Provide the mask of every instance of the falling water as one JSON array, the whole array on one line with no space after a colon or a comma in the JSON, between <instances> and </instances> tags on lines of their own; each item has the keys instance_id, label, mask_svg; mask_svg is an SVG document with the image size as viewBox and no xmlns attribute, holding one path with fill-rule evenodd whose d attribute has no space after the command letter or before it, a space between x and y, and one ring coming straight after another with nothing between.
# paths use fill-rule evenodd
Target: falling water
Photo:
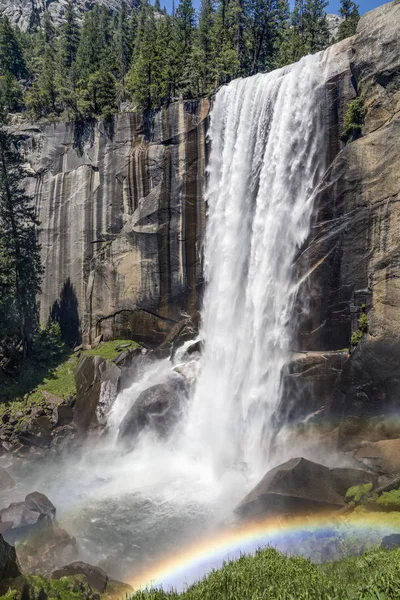
<instances>
[{"instance_id":1,"label":"falling water","mask_svg":"<svg viewBox=\"0 0 400 600\"><path fill-rule=\"evenodd\" d=\"M197 438L215 467L221 472L235 464L245 464L250 476L260 476L268 464L272 431L271 418L279 398L281 371L287 359L294 332L292 309L296 288L293 281L293 261L309 233L314 191L324 171L326 139L324 135L323 102L325 71L324 54L306 57L292 67L232 82L218 92L211 115L210 137L212 149L208 168L209 178L207 192L208 216L205 249L205 274L207 285L202 316L202 334L205 344L198 383L189 419L188 436Z\"/></svg>"}]
</instances>

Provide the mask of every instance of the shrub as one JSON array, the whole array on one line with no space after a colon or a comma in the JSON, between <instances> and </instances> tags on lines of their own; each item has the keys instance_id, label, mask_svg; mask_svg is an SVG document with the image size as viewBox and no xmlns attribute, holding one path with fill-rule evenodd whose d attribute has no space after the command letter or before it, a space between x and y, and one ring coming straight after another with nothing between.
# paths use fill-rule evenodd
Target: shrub
<instances>
[{"instance_id":1,"label":"shrub","mask_svg":"<svg viewBox=\"0 0 400 600\"><path fill-rule=\"evenodd\" d=\"M346 499L350 499L357 503L364 496L372 490L373 484L371 483L368 483L364 484L353 486L348 489L346 493Z\"/></svg>"},{"instance_id":2,"label":"shrub","mask_svg":"<svg viewBox=\"0 0 400 600\"><path fill-rule=\"evenodd\" d=\"M350 102L348 106L347 110L344 116L344 136L347 141L356 139L361 133L364 122L366 111L364 104L364 100L362 97L358 97Z\"/></svg>"}]
</instances>

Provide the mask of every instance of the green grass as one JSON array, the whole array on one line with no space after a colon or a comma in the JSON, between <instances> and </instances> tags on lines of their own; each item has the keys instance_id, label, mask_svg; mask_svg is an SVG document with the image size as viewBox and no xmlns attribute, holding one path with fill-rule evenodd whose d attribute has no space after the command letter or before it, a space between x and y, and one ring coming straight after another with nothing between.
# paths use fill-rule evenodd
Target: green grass
<instances>
[{"instance_id":1,"label":"green grass","mask_svg":"<svg viewBox=\"0 0 400 600\"><path fill-rule=\"evenodd\" d=\"M17 380L10 380L7 385L6 402L0 403L0 416L6 411L13 415L26 410L26 406L44 406L46 402L43 392L62 398L75 394L76 390L74 373L79 360L78 354L66 350L60 357L57 364L45 365L41 366L36 363L25 366ZM121 351L116 349L120 346L129 343L131 348L139 347L137 343L129 340L115 340L102 343L95 348L83 351L83 353L92 356L99 356L109 360L115 359Z\"/></svg>"},{"instance_id":2,"label":"green grass","mask_svg":"<svg viewBox=\"0 0 400 600\"><path fill-rule=\"evenodd\" d=\"M121 350L117 350L118 347L130 344L129 348L133 349L140 346L136 342L129 340L114 340L112 341L104 342L95 348L84 351L84 353L90 356L99 356L109 360L113 360L120 354Z\"/></svg>"},{"instance_id":3,"label":"green grass","mask_svg":"<svg viewBox=\"0 0 400 600\"><path fill-rule=\"evenodd\" d=\"M296 557L287 558L273 549L265 549L257 552L255 556L244 556L235 562L228 563L220 570L213 571L209 576L189 588L181 594L159 590L138 591L131 596L131 600L357 600L377 600L396 599L400 597L400 550L375 550L368 552L361 557L347 558L337 562L324 565L314 565L308 560Z\"/></svg>"},{"instance_id":4,"label":"green grass","mask_svg":"<svg viewBox=\"0 0 400 600\"><path fill-rule=\"evenodd\" d=\"M371 483L367 483L365 484L353 486L348 489L346 493L346 499L349 499L354 501L355 502L359 502L361 498L367 494L372 490L373 484Z\"/></svg>"},{"instance_id":5,"label":"green grass","mask_svg":"<svg viewBox=\"0 0 400 600\"><path fill-rule=\"evenodd\" d=\"M387 507L388 508L395 508L400 509L400 489L394 489L394 490L382 493L377 500L376 503L383 508Z\"/></svg>"}]
</instances>

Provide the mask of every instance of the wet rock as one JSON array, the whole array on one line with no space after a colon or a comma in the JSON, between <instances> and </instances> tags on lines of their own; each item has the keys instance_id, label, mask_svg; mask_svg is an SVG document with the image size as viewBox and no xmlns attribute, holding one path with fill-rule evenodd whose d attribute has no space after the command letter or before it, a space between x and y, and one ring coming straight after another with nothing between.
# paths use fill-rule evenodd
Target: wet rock
<instances>
[{"instance_id":1,"label":"wet rock","mask_svg":"<svg viewBox=\"0 0 400 600\"><path fill-rule=\"evenodd\" d=\"M381 548L386 549L393 549L399 547L400 547L400 534L396 533L383 537L381 544Z\"/></svg>"},{"instance_id":2,"label":"wet rock","mask_svg":"<svg viewBox=\"0 0 400 600\"><path fill-rule=\"evenodd\" d=\"M56 511L55 507L47 497L43 494L39 492L35 491L27 495L25 499L25 504L28 509L50 517L52 519L55 517Z\"/></svg>"},{"instance_id":3,"label":"wet rock","mask_svg":"<svg viewBox=\"0 0 400 600\"><path fill-rule=\"evenodd\" d=\"M0 467L0 492L5 490L10 489L15 486L15 482L13 479L4 468Z\"/></svg>"},{"instance_id":4,"label":"wet rock","mask_svg":"<svg viewBox=\"0 0 400 600\"><path fill-rule=\"evenodd\" d=\"M349 487L365 483L374 482L377 478L369 472L350 468L338 468L332 469L303 458L294 458L269 471L255 488L242 500L237 509L237 513L243 517L252 517L279 514L306 514L321 511L334 511L345 507L345 494Z\"/></svg>"},{"instance_id":5,"label":"wet rock","mask_svg":"<svg viewBox=\"0 0 400 600\"><path fill-rule=\"evenodd\" d=\"M375 442L368 442L363 444L354 454L354 458L367 467L372 468L382 473L400 473L400 439L392 439L390 440L383 440Z\"/></svg>"},{"instance_id":6,"label":"wet rock","mask_svg":"<svg viewBox=\"0 0 400 600\"><path fill-rule=\"evenodd\" d=\"M31 446L39 448L49 448L51 441L51 434L52 426L51 419L45 414L39 414L44 410L40 410L30 416L29 420L26 421L18 432L15 433L18 440L22 445Z\"/></svg>"},{"instance_id":7,"label":"wet rock","mask_svg":"<svg viewBox=\"0 0 400 600\"><path fill-rule=\"evenodd\" d=\"M91 427L105 423L106 416L114 401L117 395L119 379L122 371L112 362L98 356L91 356L83 355L80 359L75 373L76 387L77 387L76 402L74 412L74 422L80 431L85 432Z\"/></svg>"},{"instance_id":8,"label":"wet rock","mask_svg":"<svg viewBox=\"0 0 400 600\"><path fill-rule=\"evenodd\" d=\"M96 590L102 594L105 592L107 586L108 578L107 574L102 569L80 561L77 561L72 563L54 571L51 576L54 579L59 579L66 576L83 575L86 577L90 587Z\"/></svg>"},{"instance_id":9,"label":"wet rock","mask_svg":"<svg viewBox=\"0 0 400 600\"><path fill-rule=\"evenodd\" d=\"M49 576L53 570L77 559L79 555L76 539L63 529L54 524L53 525L41 530L23 542L17 543L16 548L18 559L24 571L34 574L39 574L45 576Z\"/></svg>"},{"instance_id":10,"label":"wet rock","mask_svg":"<svg viewBox=\"0 0 400 600\"><path fill-rule=\"evenodd\" d=\"M12 503L6 508L0 510L0 523L8 523L7 532L4 531L7 541L13 542L20 537L26 535L34 529L39 529L49 526L53 522L56 511L55 507L45 495L38 492L34 492L26 496L25 501Z\"/></svg>"},{"instance_id":11,"label":"wet rock","mask_svg":"<svg viewBox=\"0 0 400 600\"><path fill-rule=\"evenodd\" d=\"M187 390L187 385L183 377L177 376L169 379L166 383L153 386L143 391L139 396L120 424L118 438L129 445L134 444L138 435L142 430L147 429L154 431L161 437L168 436L181 415L182 411L182 406L186 398Z\"/></svg>"},{"instance_id":12,"label":"wet rock","mask_svg":"<svg viewBox=\"0 0 400 600\"><path fill-rule=\"evenodd\" d=\"M15 548L7 543L4 539L0 533L0 584L8 580L16 578L21 575L21 573L16 554Z\"/></svg>"}]
</instances>

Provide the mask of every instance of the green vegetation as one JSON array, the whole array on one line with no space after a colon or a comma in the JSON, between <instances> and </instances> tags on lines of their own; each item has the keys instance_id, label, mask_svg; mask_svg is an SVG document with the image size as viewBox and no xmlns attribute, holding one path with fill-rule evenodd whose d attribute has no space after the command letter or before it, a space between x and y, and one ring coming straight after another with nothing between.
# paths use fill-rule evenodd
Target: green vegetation
<instances>
[{"instance_id":1,"label":"green vegetation","mask_svg":"<svg viewBox=\"0 0 400 600\"><path fill-rule=\"evenodd\" d=\"M350 102L344 117L344 135L345 139L350 141L356 139L360 135L364 121L366 110L364 103L364 99L362 97L358 97Z\"/></svg>"},{"instance_id":2,"label":"green vegetation","mask_svg":"<svg viewBox=\"0 0 400 600\"><path fill-rule=\"evenodd\" d=\"M400 489L396 489L387 492L383 492L377 500L377 504L382 508L395 509L400 509Z\"/></svg>"},{"instance_id":3,"label":"green vegetation","mask_svg":"<svg viewBox=\"0 0 400 600\"><path fill-rule=\"evenodd\" d=\"M351 500L357 503L361 500L362 497L371 492L373 485L372 483L367 483L365 484L353 486L348 489L346 493L346 499Z\"/></svg>"},{"instance_id":4,"label":"green vegetation","mask_svg":"<svg viewBox=\"0 0 400 600\"><path fill-rule=\"evenodd\" d=\"M400 550L377 550L369 551L361 557L346 558L336 562L323 565L314 565L308 560L296 557L287 558L273 549L257 551L256 556L244 556L235 562L228 563L220 570L214 571L202 581L190 587L181 594L159 590L138 592L132 596L131 600L293 600L365 600L392 599L400 597Z\"/></svg>"},{"instance_id":5,"label":"green vegetation","mask_svg":"<svg viewBox=\"0 0 400 600\"><path fill-rule=\"evenodd\" d=\"M340 6L339 13L344 19L340 25L338 39L341 40L351 36L355 34L357 26L360 16L357 4L351 0L341 0L341 4Z\"/></svg>"},{"instance_id":6,"label":"green vegetation","mask_svg":"<svg viewBox=\"0 0 400 600\"><path fill-rule=\"evenodd\" d=\"M76 393L74 373L79 359L79 353L74 353L67 347L62 344L59 354L44 358L39 362L35 360L28 361L14 379L10 377L6 379L0 398L0 415L6 411L14 416L26 411L27 407L46 406L46 395L50 394L61 398L65 398ZM115 340L102 343L93 348L81 352L90 356L99 356L109 360L115 359L121 351L120 347L129 344L129 348L138 348L138 343L128 340ZM44 336L43 330L40 335ZM39 349L38 355L41 356Z\"/></svg>"},{"instance_id":7,"label":"green vegetation","mask_svg":"<svg viewBox=\"0 0 400 600\"><path fill-rule=\"evenodd\" d=\"M110 360L114 360L120 353L120 352L128 347L132 349L139 347L140 346L136 342L124 339L126 340L116 340L105 342L103 342L96 347L84 351L84 353L90 356L99 356L106 359Z\"/></svg>"},{"instance_id":8,"label":"green vegetation","mask_svg":"<svg viewBox=\"0 0 400 600\"><path fill-rule=\"evenodd\" d=\"M363 337L365 333L367 333L369 325L368 319L367 315L365 311L366 309L365 305L362 305L362 309L363 311L358 321L358 327L357 331L353 332L351 339L351 346L356 347Z\"/></svg>"},{"instance_id":9,"label":"green vegetation","mask_svg":"<svg viewBox=\"0 0 400 600\"><path fill-rule=\"evenodd\" d=\"M197 98L210 93L233 78L270 70L297 60L302 56L326 48L332 41L327 26L325 0L295 0L292 12L289 0L202 0L197 16L191 0L177 2L171 15L156 2L154 6L147 0L141 0L140 8L129 9L123 0L118 15L95 3L91 10L84 12L82 28L78 24L73 1L68 0L62 25L56 28L49 13L45 13L40 26L36 25L28 34L14 29L4 15L0 20L0 99L6 112L27 110L35 118L80 120L95 117L110 118L122 101L129 101L142 108L154 109L180 98Z\"/></svg>"}]
</instances>

